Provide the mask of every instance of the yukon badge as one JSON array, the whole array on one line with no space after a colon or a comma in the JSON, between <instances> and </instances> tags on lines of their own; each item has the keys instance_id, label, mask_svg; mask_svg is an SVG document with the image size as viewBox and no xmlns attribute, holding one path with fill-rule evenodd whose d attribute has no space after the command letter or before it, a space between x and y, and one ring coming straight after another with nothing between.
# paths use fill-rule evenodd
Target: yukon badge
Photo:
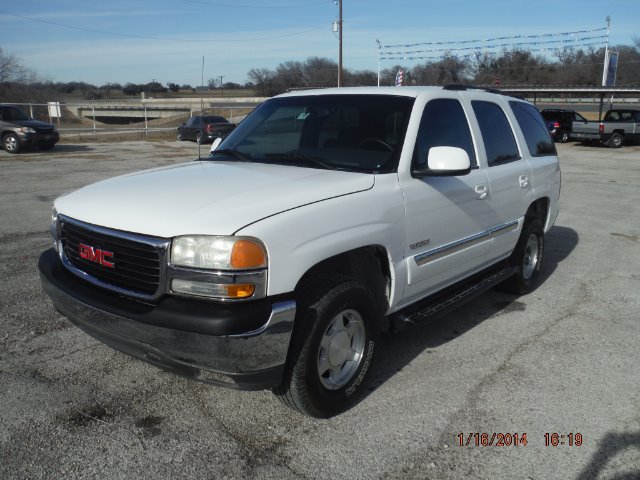
<instances>
[{"instance_id":1,"label":"yukon badge","mask_svg":"<svg viewBox=\"0 0 640 480\"><path fill-rule=\"evenodd\" d=\"M79 246L79 253L80 257L84 259L101 265L110 268L114 268L114 260L113 253L105 250L95 248L86 244L80 243Z\"/></svg>"}]
</instances>

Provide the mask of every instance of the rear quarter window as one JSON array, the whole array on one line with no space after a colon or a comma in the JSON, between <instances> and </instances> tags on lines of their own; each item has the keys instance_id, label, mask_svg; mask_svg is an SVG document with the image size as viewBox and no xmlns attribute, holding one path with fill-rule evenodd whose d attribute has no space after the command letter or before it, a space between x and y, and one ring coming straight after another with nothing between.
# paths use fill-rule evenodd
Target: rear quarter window
<instances>
[{"instance_id":1,"label":"rear quarter window","mask_svg":"<svg viewBox=\"0 0 640 480\"><path fill-rule=\"evenodd\" d=\"M510 106L525 138L530 155L534 157L543 156L556 155L557 153L555 146L543 119L537 109L533 106L526 103L514 101L509 101Z\"/></svg>"},{"instance_id":2,"label":"rear quarter window","mask_svg":"<svg viewBox=\"0 0 640 480\"><path fill-rule=\"evenodd\" d=\"M517 146L511 127L505 114L501 107L496 103L484 101L472 101L472 107L476 116L484 142L488 165L493 166L519 160L521 158Z\"/></svg>"}]
</instances>

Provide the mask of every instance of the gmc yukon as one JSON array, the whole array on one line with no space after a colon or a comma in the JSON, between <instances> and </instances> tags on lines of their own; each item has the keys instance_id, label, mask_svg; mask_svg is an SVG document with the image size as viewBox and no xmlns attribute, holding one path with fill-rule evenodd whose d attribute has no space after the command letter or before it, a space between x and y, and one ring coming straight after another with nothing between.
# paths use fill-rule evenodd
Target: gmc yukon
<instances>
[{"instance_id":1,"label":"gmc yukon","mask_svg":"<svg viewBox=\"0 0 640 480\"><path fill-rule=\"evenodd\" d=\"M347 409L364 389L376 351L379 333L400 329L449 314L455 307L498 284L521 295L535 287L543 257L545 236L559 214L560 170L555 147L541 114L529 103L483 89L454 85L445 87L347 88L295 92L271 98L254 111L205 159L105 180L55 199L51 222L52 248L41 255L39 265L42 284L58 310L84 331L110 346L165 369L197 380L245 389L271 389L283 403L307 415L326 418Z\"/></svg>"}]
</instances>

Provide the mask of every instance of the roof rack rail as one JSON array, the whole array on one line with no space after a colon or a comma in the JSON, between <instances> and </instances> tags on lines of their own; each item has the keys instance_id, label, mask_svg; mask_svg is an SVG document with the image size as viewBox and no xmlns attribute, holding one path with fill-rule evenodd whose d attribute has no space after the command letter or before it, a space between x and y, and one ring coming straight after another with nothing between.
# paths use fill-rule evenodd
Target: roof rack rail
<instances>
[{"instance_id":1,"label":"roof rack rail","mask_svg":"<svg viewBox=\"0 0 640 480\"><path fill-rule=\"evenodd\" d=\"M471 90L480 90L485 91L491 93L501 94L502 92L500 90L496 89L479 86L472 85L456 84L448 84L443 87L444 90L460 91Z\"/></svg>"}]
</instances>

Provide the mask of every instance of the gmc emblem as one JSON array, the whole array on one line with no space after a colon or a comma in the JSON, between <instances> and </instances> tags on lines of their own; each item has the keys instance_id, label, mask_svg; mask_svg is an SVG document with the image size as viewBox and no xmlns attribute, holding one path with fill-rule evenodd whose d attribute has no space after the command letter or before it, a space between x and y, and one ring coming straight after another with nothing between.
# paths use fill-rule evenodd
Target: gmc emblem
<instances>
[{"instance_id":1,"label":"gmc emblem","mask_svg":"<svg viewBox=\"0 0 640 480\"><path fill-rule=\"evenodd\" d=\"M114 262L113 253L105 250L95 248L91 246L85 244L79 243L79 253L80 257L84 259L101 265L110 268L114 268Z\"/></svg>"}]
</instances>

